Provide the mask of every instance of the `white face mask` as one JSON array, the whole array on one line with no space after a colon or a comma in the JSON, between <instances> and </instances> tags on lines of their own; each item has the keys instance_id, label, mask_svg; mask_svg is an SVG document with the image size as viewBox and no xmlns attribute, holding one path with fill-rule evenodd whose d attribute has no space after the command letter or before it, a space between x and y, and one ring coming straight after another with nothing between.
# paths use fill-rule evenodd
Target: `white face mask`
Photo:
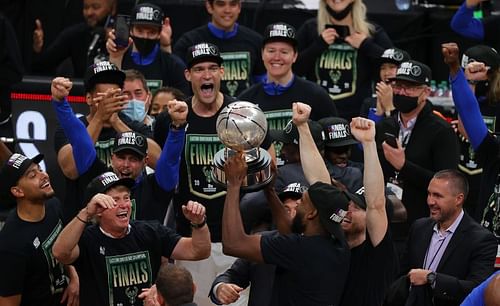
<instances>
[{"instance_id":1,"label":"white face mask","mask_svg":"<svg viewBox=\"0 0 500 306\"><path fill-rule=\"evenodd\" d=\"M126 108L121 112L124 114L132 120L141 122L145 119L146 115L145 105L145 101L138 100L136 99L131 99L133 100L129 100L129 102Z\"/></svg>"}]
</instances>

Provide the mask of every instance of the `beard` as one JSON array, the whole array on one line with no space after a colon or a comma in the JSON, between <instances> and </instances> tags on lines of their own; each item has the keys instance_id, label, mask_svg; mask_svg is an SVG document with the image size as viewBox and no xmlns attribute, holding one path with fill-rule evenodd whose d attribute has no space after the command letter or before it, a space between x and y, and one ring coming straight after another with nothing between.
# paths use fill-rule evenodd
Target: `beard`
<instances>
[{"instance_id":1,"label":"beard","mask_svg":"<svg viewBox=\"0 0 500 306\"><path fill-rule=\"evenodd\" d=\"M302 219L300 215L298 214L296 214L292 221L292 228L291 226L292 233L301 234L304 232L305 228L304 224L302 223Z\"/></svg>"}]
</instances>

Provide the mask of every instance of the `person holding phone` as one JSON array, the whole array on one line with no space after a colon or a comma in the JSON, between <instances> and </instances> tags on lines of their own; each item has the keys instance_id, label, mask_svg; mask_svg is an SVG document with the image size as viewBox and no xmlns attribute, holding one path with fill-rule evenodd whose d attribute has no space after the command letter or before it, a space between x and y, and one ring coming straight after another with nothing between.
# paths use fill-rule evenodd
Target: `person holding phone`
<instances>
[{"instance_id":1,"label":"person holding phone","mask_svg":"<svg viewBox=\"0 0 500 306\"><path fill-rule=\"evenodd\" d=\"M306 21L297 34L299 56L294 68L297 74L317 83L323 87L334 101L341 117L349 119L358 115L362 100L366 97L371 95L371 82L378 73L371 68L376 66L376 62L385 49L392 47L392 43L384 29L367 21L366 16L366 7L362 0L319 0L319 5L317 17Z\"/></svg>"},{"instance_id":2,"label":"person holding phone","mask_svg":"<svg viewBox=\"0 0 500 306\"><path fill-rule=\"evenodd\" d=\"M157 5L147 3L143 3L135 6L131 13L129 37L127 37L126 28L127 26L121 18L117 18L117 23L114 29L109 32L109 37L106 43L106 47L110 55L109 60L121 69L134 69L142 72L149 82L157 84L158 88L164 86L169 86L177 88L187 95L191 92L184 75L185 66L181 59L175 55L162 51L160 44L161 33L163 24L165 20L163 10Z\"/></svg>"}]
</instances>

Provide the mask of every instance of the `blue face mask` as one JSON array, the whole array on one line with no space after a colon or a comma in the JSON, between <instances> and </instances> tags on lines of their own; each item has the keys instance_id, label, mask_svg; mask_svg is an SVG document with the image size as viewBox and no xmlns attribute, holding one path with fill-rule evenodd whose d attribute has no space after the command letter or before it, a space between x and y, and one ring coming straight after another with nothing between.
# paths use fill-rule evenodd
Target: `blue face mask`
<instances>
[{"instance_id":1,"label":"blue face mask","mask_svg":"<svg viewBox=\"0 0 500 306\"><path fill-rule=\"evenodd\" d=\"M124 114L132 120L141 122L145 119L146 115L145 106L145 102L140 100L134 99L130 100L129 101L126 108L121 112Z\"/></svg>"}]
</instances>

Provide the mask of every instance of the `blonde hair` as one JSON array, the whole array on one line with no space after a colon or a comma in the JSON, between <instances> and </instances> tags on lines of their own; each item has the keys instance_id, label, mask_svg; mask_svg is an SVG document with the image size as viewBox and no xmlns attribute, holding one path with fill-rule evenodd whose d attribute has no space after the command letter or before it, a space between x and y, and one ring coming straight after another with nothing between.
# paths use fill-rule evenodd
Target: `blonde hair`
<instances>
[{"instance_id":1,"label":"blonde hair","mask_svg":"<svg viewBox=\"0 0 500 306\"><path fill-rule=\"evenodd\" d=\"M497 68L495 71L491 72L489 76L488 75L489 83L489 88L490 86L487 96L489 101L493 103L499 103L500 101L500 68Z\"/></svg>"},{"instance_id":2,"label":"blonde hair","mask_svg":"<svg viewBox=\"0 0 500 306\"><path fill-rule=\"evenodd\" d=\"M362 0L354 0L353 8L351 12L352 16L352 26L355 32L359 32L365 34L369 37L375 32L375 28L373 24L369 23L366 19L367 8L366 7ZM326 0L319 0L319 5L317 17L317 26L318 34L321 34L325 28L325 25L331 23L330 18L331 18L326 8Z\"/></svg>"}]
</instances>

